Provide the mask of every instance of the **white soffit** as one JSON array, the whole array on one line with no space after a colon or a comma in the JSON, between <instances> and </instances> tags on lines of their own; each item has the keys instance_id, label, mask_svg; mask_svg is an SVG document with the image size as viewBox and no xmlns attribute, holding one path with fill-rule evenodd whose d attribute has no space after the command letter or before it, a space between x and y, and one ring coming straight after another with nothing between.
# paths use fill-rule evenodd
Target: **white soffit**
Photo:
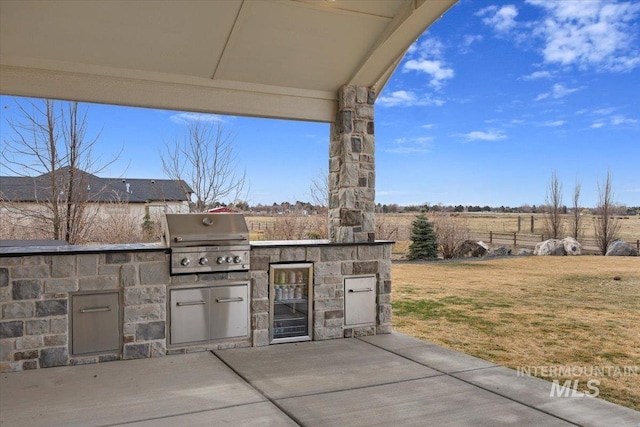
<instances>
[{"instance_id":1,"label":"white soffit","mask_svg":"<svg viewBox=\"0 0 640 427\"><path fill-rule=\"evenodd\" d=\"M371 86L379 93L407 48L426 28L454 4L456 0L299 0L125 1L1 0L0 5L0 92L4 94L78 100L82 101L169 109L329 122L334 119L338 89L346 83Z\"/></svg>"}]
</instances>

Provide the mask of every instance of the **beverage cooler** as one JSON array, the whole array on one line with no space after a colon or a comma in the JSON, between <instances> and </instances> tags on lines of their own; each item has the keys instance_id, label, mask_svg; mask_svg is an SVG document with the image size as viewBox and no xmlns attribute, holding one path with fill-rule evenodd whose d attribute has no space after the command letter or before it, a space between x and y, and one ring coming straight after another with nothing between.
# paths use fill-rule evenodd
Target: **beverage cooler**
<instances>
[{"instance_id":1,"label":"beverage cooler","mask_svg":"<svg viewBox=\"0 0 640 427\"><path fill-rule=\"evenodd\" d=\"M275 343L301 341L307 341L312 339L312 311L313 263L290 263L288 264L271 264L269 278L270 318L270 342Z\"/></svg>"}]
</instances>

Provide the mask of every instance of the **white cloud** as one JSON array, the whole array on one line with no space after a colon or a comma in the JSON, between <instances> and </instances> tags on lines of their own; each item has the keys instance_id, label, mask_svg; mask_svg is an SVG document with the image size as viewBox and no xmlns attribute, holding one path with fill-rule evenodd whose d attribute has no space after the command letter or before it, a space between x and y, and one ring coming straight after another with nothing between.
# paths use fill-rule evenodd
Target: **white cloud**
<instances>
[{"instance_id":1,"label":"white cloud","mask_svg":"<svg viewBox=\"0 0 640 427\"><path fill-rule=\"evenodd\" d=\"M390 148L382 148L381 150L386 152L398 154L408 154L425 153L431 151L432 147L433 137L417 137L413 138L399 138L394 141L394 147Z\"/></svg>"},{"instance_id":2,"label":"white cloud","mask_svg":"<svg viewBox=\"0 0 640 427\"><path fill-rule=\"evenodd\" d=\"M544 19L539 22L534 34L543 38L545 43L542 53L545 62L569 66L573 65L583 68L594 68L598 71L609 71L620 72L629 71L640 66L640 52L637 47L637 32L634 28L634 20L640 13L640 2L625 2L613 3L601 0L589 1L526 0L530 4L543 8L545 13Z\"/></svg>"},{"instance_id":3,"label":"white cloud","mask_svg":"<svg viewBox=\"0 0 640 427\"><path fill-rule=\"evenodd\" d=\"M538 101L549 98L558 99L565 97L575 92L580 90L580 88L569 88L563 85L558 83L559 84L554 84L550 92L543 93L539 95L535 98L535 101Z\"/></svg>"},{"instance_id":4,"label":"white cloud","mask_svg":"<svg viewBox=\"0 0 640 427\"><path fill-rule=\"evenodd\" d=\"M552 90L552 96L556 99L564 97L581 89L577 88L568 88L561 84L554 84Z\"/></svg>"},{"instance_id":5,"label":"white cloud","mask_svg":"<svg viewBox=\"0 0 640 427\"><path fill-rule=\"evenodd\" d=\"M482 41L484 37L481 35L465 35L462 42L461 53L467 53L471 50L470 47L475 43L481 42Z\"/></svg>"},{"instance_id":6,"label":"white cloud","mask_svg":"<svg viewBox=\"0 0 640 427\"><path fill-rule=\"evenodd\" d=\"M445 80L452 78L454 75L454 70L445 66L441 61L438 61L423 59L417 60L409 60L404 65L404 70L414 70L423 72L431 76L430 85L436 88L440 88Z\"/></svg>"},{"instance_id":7,"label":"white cloud","mask_svg":"<svg viewBox=\"0 0 640 427\"><path fill-rule=\"evenodd\" d=\"M638 120L634 119L627 118L623 116L619 115L618 115L611 117L611 124L615 126L626 124L632 125L638 123Z\"/></svg>"},{"instance_id":8,"label":"white cloud","mask_svg":"<svg viewBox=\"0 0 640 427\"><path fill-rule=\"evenodd\" d=\"M611 107L607 108L598 109L593 111L594 114L603 115L609 115L615 111L615 108Z\"/></svg>"},{"instance_id":9,"label":"white cloud","mask_svg":"<svg viewBox=\"0 0 640 427\"><path fill-rule=\"evenodd\" d=\"M431 129L436 125L432 124L425 124L421 126L422 128L427 129Z\"/></svg>"},{"instance_id":10,"label":"white cloud","mask_svg":"<svg viewBox=\"0 0 640 427\"><path fill-rule=\"evenodd\" d=\"M414 43L414 48L409 50L407 54L407 59L402 68L403 72L415 71L427 74L430 78L429 85L437 89L441 88L445 81L454 77L455 73L453 69L447 66L443 58L444 45L438 40L433 38L426 38L418 43Z\"/></svg>"},{"instance_id":11,"label":"white cloud","mask_svg":"<svg viewBox=\"0 0 640 427\"><path fill-rule=\"evenodd\" d=\"M196 121L205 122L212 122L223 123L226 121L224 117L219 115L212 114L190 113L178 113L170 116L170 120L175 123L180 124L186 124L190 122Z\"/></svg>"},{"instance_id":12,"label":"white cloud","mask_svg":"<svg viewBox=\"0 0 640 427\"><path fill-rule=\"evenodd\" d=\"M602 118L593 123L590 127L596 129L601 128L607 125L614 126L619 126L623 125L634 126L640 122L636 119L629 118L622 115L612 115L614 116L606 117ZM605 111L614 110L612 109L602 109ZM602 113L602 115L608 115L608 113ZM595 113L602 110L597 110L593 112Z\"/></svg>"},{"instance_id":13,"label":"white cloud","mask_svg":"<svg viewBox=\"0 0 640 427\"><path fill-rule=\"evenodd\" d=\"M499 130L490 130L486 132L484 131L474 131L464 134L460 135L468 141L482 140L485 141L494 141L503 139L507 138L503 131Z\"/></svg>"},{"instance_id":14,"label":"white cloud","mask_svg":"<svg viewBox=\"0 0 640 427\"><path fill-rule=\"evenodd\" d=\"M499 8L496 6L492 6L486 7L477 12L476 15L483 17L483 22L487 25L491 26L494 30L500 33L505 33L515 28L517 24L515 20L518 14L517 8L513 5L506 5Z\"/></svg>"},{"instance_id":15,"label":"white cloud","mask_svg":"<svg viewBox=\"0 0 640 427\"><path fill-rule=\"evenodd\" d=\"M465 35L463 39L463 45L464 47L468 47L472 45L474 43L479 42L483 40L483 36L481 35Z\"/></svg>"},{"instance_id":16,"label":"white cloud","mask_svg":"<svg viewBox=\"0 0 640 427\"><path fill-rule=\"evenodd\" d=\"M562 120L556 120L554 121L549 121L542 123L542 126L549 127L558 127L564 125L566 122Z\"/></svg>"},{"instance_id":17,"label":"white cloud","mask_svg":"<svg viewBox=\"0 0 640 427\"><path fill-rule=\"evenodd\" d=\"M534 80L550 78L551 78L553 74L548 71L537 71L523 77L522 76L523 80Z\"/></svg>"},{"instance_id":18,"label":"white cloud","mask_svg":"<svg viewBox=\"0 0 640 427\"><path fill-rule=\"evenodd\" d=\"M380 96L376 101L376 105L389 107L400 106L404 107L415 106L440 106L444 105L444 101L440 99L435 99L428 95L417 96L415 92L410 91L401 90L392 92L389 96Z\"/></svg>"}]
</instances>

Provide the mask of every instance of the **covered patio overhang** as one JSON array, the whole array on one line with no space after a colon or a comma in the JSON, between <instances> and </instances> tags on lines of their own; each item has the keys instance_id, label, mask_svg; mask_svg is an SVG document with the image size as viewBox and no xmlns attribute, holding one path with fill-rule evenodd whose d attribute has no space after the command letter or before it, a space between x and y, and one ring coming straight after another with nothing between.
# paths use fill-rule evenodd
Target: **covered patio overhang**
<instances>
[{"instance_id":1,"label":"covered patio overhang","mask_svg":"<svg viewBox=\"0 0 640 427\"><path fill-rule=\"evenodd\" d=\"M332 240L340 242L369 241L375 238L373 217L375 168L374 164L373 103L410 45L457 0L290 0L256 1L252 0L139 2L119 1L84 2L61 0L46 1L7 0L0 3L0 94L48 98L208 113L325 122L332 123L330 157L330 233Z\"/></svg>"}]
</instances>

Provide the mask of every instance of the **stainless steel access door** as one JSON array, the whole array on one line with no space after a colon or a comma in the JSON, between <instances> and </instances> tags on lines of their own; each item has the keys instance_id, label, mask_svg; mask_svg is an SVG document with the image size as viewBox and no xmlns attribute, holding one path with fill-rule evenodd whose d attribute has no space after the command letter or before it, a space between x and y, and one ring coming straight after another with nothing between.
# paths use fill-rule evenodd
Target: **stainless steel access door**
<instances>
[{"instance_id":1,"label":"stainless steel access door","mask_svg":"<svg viewBox=\"0 0 640 427\"><path fill-rule=\"evenodd\" d=\"M104 293L77 294L71 296L72 316L71 355L79 355L106 352L116 352L120 350L121 339L119 292L110 292Z\"/></svg>"},{"instance_id":2,"label":"stainless steel access door","mask_svg":"<svg viewBox=\"0 0 640 427\"><path fill-rule=\"evenodd\" d=\"M238 285L214 287L210 287L211 295L211 314L210 323L212 340L223 338L241 337L248 336L249 318L249 305L248 284L238 284Z\"/></svg>"},{"instance_id":3,"label":"stainless steel access door","mask_svg":"<svg viewBox=\"0 0 640 427\"><path fill-rule=\"evenodd\" d=\"M170 311L171 318L170 335L170 344L177 344L209 340L210 332L210 313L209 288L192 288L190 289L174 289L170 291L170 302L171 306Z\"/></svg>"},{"instance_id":4,"label":"stainless steel access door","mask_svg":"<svg viewBox=\"0 0 640 427\"><path fill-rule=\"evenodd\" d=\"M376 276L363 276L361 277L350 277L344 279L345 291L345 325L358 325L375 324L376 320Z\"/></svg>"}]
</instances>

